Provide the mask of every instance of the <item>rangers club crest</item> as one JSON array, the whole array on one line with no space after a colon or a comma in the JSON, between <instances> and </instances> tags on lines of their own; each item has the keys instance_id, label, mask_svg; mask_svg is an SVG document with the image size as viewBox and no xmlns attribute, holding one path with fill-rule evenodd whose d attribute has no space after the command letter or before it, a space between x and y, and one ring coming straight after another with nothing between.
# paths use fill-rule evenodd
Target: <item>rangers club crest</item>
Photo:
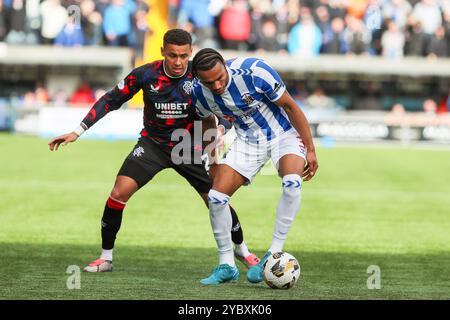
<instances>
[{"instance_id":1,"label":"rangers club crest","mask_svg":"<svg viewBox=\"0 0 450 320\"><path fill-rule=\"evenodd\" d=\"M185 81L182 88L183 88L183 90L186 95L190 95L192 91L193 87L193 81Z\"/></svg>"},{"instance_id":2,"label":"rangers club crest","mask_svg":"<svg viewBox=\"0 0 450 320\"><path fill-rule=\"evenodd\" d=\"M133 156L137 157L141 157L143 153L144 154L145 153L144 149L140 146L134 150L133 155Z\"/></svg>"},{"instance_id":3,"label":"rangers club crest","mask_svg":"<svg viewBox=\"0 0 450 320\"><path fill-rule=\"evenodd\" d=\"M244 93L241 97L242 100L248 105L250 105L254 100L254 98L248 93Z\"/></svg>"}]
</instances>

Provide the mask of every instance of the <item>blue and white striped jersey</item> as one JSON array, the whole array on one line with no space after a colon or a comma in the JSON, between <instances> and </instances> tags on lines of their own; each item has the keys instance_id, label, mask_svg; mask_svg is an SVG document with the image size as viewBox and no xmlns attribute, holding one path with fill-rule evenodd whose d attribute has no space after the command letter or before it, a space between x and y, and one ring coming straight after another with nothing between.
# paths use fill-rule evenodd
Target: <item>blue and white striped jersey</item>
<instances>
[{"instance_id":1,"label":"blue and white striped jersey","mask_svg":"<svg viewBox=\"0 0 450 320\"><path fill-rule=\"evenodd\" d=\"M283 109L276 105L274 101L278 100L286 90L284 83L276 71L261 59L253 58L237 58L226 62L230 79L224 94L218 95L211 91L198 80L195 81L192 93L193 101L201 118L205 118L213 114L219 117L232 122L236 130L236 134L241 138L252 143L258 143L271 140L292 128L287 115Z\"/></svg>"}]
</instances>

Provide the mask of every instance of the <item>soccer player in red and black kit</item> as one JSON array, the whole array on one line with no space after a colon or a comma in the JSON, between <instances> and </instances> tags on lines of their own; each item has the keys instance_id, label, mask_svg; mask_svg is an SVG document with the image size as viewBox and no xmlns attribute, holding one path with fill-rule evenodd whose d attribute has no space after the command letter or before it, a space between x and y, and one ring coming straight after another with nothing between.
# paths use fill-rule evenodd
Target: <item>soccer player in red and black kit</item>
<instances>
[{"instance_id":1,"label":"soccer player in red and black kit","mask_svg":"<svg viewBox=\"0 0 450 320\"><path fill-rule=\"evenodd\" d=\"M160 171L167 168L172 168L187 180L208 205L208 193L212 186L212 179L210 178L203 162L178 163L183 162L170 156L178 141L172 141L172 132L182 129L193 137L194 121L199 120L190 96L193 78L190 59L192 52L190 33L180 29L173 29L166 32L161 53L164 58L134 69L126 78L96 102L78 127L73 132L56 137L49 142L50 151L57 150L59 146L76 141L83 132L87 130L109 112L120 108L122 104L131 99L139 90L143 89L144 109L144 125L137 143L124 162L117 175L114 186L106 203L101 223L102 252L100 257L83 269L88 272L97 272L112 271L112 253L116 237L121 225L123 211L127 202L133 194L147 183ZM235 245L235 255L248 267L257 264L259 260L247 247L243 240L242 229L235 211L231 209L233 223L232 238ZM194 154L195 142L190 149Z\"/></svg>"}]
</instances>

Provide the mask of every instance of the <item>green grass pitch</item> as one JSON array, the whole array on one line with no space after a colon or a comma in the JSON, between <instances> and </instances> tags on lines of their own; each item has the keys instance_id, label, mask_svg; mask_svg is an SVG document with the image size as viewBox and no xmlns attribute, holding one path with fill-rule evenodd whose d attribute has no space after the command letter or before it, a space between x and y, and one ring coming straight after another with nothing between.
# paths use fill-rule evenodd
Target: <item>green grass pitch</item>
<instances>
[{"instance_id":1,"label":"green grass pitch","mask_svg":"<svg viewBox=\"0 0 450 320\"><path fill-rule=\"evenodd\" d=\"M102 274L81 274L81 289L69 290L66 285L69 275L65 271L70 264L82 267L100 254L100 220L104 205L122 161L134 145L134 141L99 141L81 140L52 153L48 150L46 139L2 134L0 142L0 299L313 299L450 299L450 151L424 150L402 148L338 147L332 149L318 148L320 169L314 181L303 184L302 205L284 249L298 258L303 272L295 288L288 290L273 290L263 284L253 285L246 281L245 269L237 262L241 272L241 279L236 283L212 287L203 287L198 280L208 275L217 261L216 245L211 230L207 209L191 187L173 171L167 169L136 194L128 203L114 253L115 272ZM261 256L269 246L275 219L275 210L281 191L279 178L275 175L259 175L250 187L241 188L231 200L241 219L247 245ZM372 264L380 267L381 289L368 290L367 281L371 274L366 271Z\"/></svg>"}]
</instances>

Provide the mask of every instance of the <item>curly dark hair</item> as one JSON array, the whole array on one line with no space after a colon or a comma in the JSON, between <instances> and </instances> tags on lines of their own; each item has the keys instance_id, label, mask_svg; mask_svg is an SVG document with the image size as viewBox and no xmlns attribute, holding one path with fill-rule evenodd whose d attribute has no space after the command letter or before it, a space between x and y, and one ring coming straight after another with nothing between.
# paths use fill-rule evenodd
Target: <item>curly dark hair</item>
<instances>
[{"instance_id":1,"label":"curly dark hair","mask_svg":"<svg viewBox=\"0 0 450 320\"><path fill-rule=\"evenodd\" d=\"M186 31L182 29L171 29L166 32L163 39L163 45L165 46L168 44L180 45L184 45L189 44L187 45L192 45L192 38L190 34Z\"/></svg>"},{"instance_id":2,"label":"curly dark hair","mask_svg":"<svg viewBox=\"0 0 450 320\"><path fill-rule=\"evenodd\" d=\"M221 54L217 51L208 47L197 52L193 59L192 67L192 71L195 77L196 75L197 77L198 71L206 71L211 69L219 62L225 65L225 61Z\"/></svg>"}]
</instances>

